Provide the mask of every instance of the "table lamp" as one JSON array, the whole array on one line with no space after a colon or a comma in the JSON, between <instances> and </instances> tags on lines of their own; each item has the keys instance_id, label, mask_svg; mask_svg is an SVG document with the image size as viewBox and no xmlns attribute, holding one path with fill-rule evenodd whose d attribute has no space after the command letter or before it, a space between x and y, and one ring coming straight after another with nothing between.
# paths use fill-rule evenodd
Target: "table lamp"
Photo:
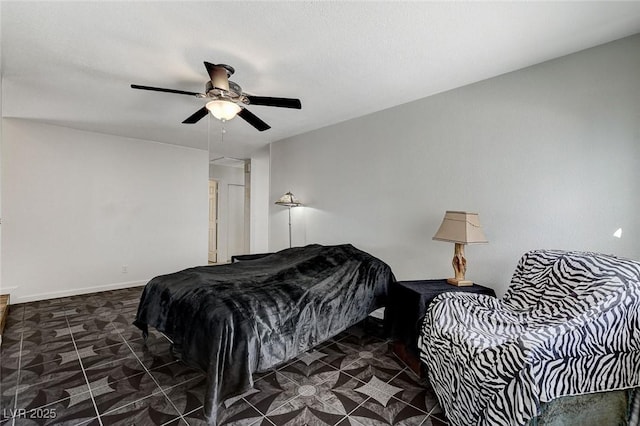
<instances>
[{"instance_id":1,"label":"table lamp","mask_svg":"<svg viewBox=\"0 0 640 426\"><path fill-rule=\"evenodd\" d=\"M466 260L464 256L464 245L478 243L486 243L488 242L481 227L477 213L473 213L456 211L446 211L444 218L440 227L434 236L432 240L446 241L455 243L454 252L452 263L454 269L455 277L446 279L448 283L457 286L472 286L472 281L465 279L466 267Z\"/></svg>"}]
</instances>

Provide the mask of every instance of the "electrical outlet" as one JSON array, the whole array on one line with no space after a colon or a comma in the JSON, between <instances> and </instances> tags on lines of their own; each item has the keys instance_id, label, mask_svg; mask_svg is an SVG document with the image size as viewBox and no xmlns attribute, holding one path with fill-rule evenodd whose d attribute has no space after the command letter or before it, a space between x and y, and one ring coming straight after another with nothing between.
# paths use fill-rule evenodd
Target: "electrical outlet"
<instances>
[{"instance_id":1,"label":"electrical outlet","mask_svg":"<svg viewBox=\"0 0 640 426\"><path fill-rule=\"evenodd\" d=\"M122 272L123 274L128 272L128 267L127 265L123 265L121 270L121 274Z\"/></svg>"}]
</instances>

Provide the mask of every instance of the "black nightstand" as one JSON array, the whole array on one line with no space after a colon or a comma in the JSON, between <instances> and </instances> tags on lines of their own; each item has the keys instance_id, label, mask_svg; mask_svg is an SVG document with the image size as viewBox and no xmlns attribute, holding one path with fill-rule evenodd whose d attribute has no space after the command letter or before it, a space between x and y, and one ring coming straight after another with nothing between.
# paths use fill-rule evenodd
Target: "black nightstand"
<instances>
[{"instance_id":1,"label":"black nightstand","mask_svg":"<svg viewBox=\"0 0 640 426\"><path fill-rule=\"evenodd\" d=\"M389 295L389 302L385 312L385 327L392 340L392 351L420 376L421 372L417 342L423 318L430 303L437 295L447 292L464 292L489 295L495 297L494 290L477 284L459 287L448 284L445 278L429 280L399 281L391 287Z\"/></svg>"}]
</instances>

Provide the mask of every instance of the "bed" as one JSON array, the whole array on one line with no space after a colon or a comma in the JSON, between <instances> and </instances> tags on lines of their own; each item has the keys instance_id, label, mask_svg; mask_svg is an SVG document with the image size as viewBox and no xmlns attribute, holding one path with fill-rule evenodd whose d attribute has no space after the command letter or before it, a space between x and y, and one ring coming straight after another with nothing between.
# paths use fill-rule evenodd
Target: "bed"
<instances>
[{"instance_id":1,"label":"bed","mask_svg":"<svg viewBox=\"0 0 640 426\"><path fill-rule=\"evenodd\" d=\"M267 370L294 357L366 318L369 313L385 304L389 285L396 280L387 264L349 244L332 246L312 245L287 249L258 259L222 265L196 267L152 279L144 288L134 323L146 337L150 325L173 340L173 353L188 365L201 369L208 376L204 407L208 423L215 426L218 403L247 391L253 386L252 373Z\"/></svg>"}]
</instances>

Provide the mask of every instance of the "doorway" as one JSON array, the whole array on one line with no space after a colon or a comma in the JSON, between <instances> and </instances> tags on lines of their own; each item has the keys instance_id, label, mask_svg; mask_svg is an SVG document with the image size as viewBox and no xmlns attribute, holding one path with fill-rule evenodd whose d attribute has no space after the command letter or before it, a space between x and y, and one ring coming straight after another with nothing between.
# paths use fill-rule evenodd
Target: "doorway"
<instances>
[{"instance_id":1,"label":"doorway","mask_svg":"<svg viewBox=\"0 0 640 426\"><path fill-rule=\"evenodd\" d=\"M249 253L250 239L250 161L222 157L211 162L209 172L209 182L215 181L216 186L215 191L210 188L210 198L209 263L214 262L218 264L230 262L232 256ZM212 252L215 243L215 262ZM216 196L215 204L212 199L214 192ZM215 208L215 215L211 214Z\"/></svg>"}]
</instances>

